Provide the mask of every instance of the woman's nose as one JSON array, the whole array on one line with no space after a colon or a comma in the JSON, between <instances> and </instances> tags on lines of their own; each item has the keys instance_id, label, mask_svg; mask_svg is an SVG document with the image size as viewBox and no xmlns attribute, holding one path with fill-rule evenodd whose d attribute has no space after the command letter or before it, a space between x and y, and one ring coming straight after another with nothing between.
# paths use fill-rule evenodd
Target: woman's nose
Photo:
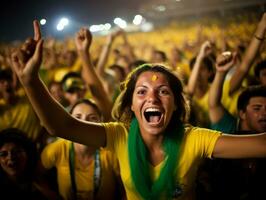
<instances>
[{"instance_id":1,"label":"woman's nose","mask_svg":"<svg viewBox=\"0 0 266 200\"><path fill-rule=\"evenodd\" d=\"M151 102L157 102L159 100L158 97L158 96L155 91L152 91L148 93L148 101Z\"/></svg>"}]
</instances>

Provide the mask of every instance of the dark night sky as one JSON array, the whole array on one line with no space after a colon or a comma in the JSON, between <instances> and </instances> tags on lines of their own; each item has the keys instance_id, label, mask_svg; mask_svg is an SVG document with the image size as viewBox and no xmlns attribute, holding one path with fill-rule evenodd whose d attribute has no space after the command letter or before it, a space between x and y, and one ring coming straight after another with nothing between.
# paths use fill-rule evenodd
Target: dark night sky
<instances>
[{"instance_id":1,"label":"dark night sky","mask_svg":"<svg viewBox=\"0 0 266 200\"><path fill-rule=\"evenodd\" d=\"M104 23L111 23L116 16L131 20L135 14L138 14L139 4L145 0L41 0L1 0L0 13L0 41L5 41L19 39L23 39L32 34L32 23L33 19L37 19L46 18L47 20L46 30L44 32L48 35L58 34L55 30L56 23L59 18L63 16L69 17L69 19L77 25L72 29L78 29L80 25L88 25Z\"/></svg>"},{"instance_id":2,"label":"dark night sky","mask_svg":"<svg viewBox=\"0 0 266 200\"><path fill-rule=\"evenodd\" d=\"M32 21L35 19L39 20L43 18L47 18L47 24L41 28L44 37L48 36L52 36L60 38L70 34L73 35L82 26L89 26L95 24L100 24L111 23L113 26L113 19L116 17L120 17L130 22L136 14L140 14L139 9L141 4L151 4L150 7L154 6L156 2L171 3L177 5L178 1L170 0L1 0L0 11L0 42L4 41L23 40L27 37L32 35ZM190 8L195 2L200 3L204 2L208 5L213 2L225 4L227 3L244 4L250 2L263 5L265 6L257 7L258 12L262 12L262 7L265 11L266 0L189 0L181 0ZM56 25L61 17L69 17L70 23L66 30L62 32L56 31ZM163 18L162 14L158 15L160 19ZM179 11L176 10L171 10L175 13ZM181 6L180 11L184 11ZM166 14L170 12L168 10Z\"/></svg>"}]
</instances>

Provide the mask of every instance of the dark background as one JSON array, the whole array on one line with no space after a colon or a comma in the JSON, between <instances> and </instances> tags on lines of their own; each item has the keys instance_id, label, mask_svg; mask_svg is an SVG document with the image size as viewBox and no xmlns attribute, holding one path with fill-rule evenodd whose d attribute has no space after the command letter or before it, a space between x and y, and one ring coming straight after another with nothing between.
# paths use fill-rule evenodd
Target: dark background
<instances>
[{"instance_id":1,"label":"dark background","mask_svg":"<svg viewBox=\"0 0 266 200\"><path fill-rule=\"evenodd\" d=\"M136 15L139 5L144 0L41 0L1 0L0 13L0 41L6 41L18 39L23 39L32 33L32 20L46 18L47 22L44 33L49 34L55 34L57 21L63 16L68 17L73 26L71 27L76 30L69 30L74 33L81 25L88 25L112 22L114 18L118 16L122 17L126 16L130 19Z\"/></svg>"},{"instance_id":2,"label":"dark background","mask_svg":"<svg viewBox=\"0 0 266 200\"><path fill-rule=\"evenodd\" d=\"M204 14L216 13L222 18L229 14L233 15L237 12L244 13L249 9L252 9L259 14L266 11L266 0L1 0L0 11L0 42L19 40L23 40L32 34L32 21L35 19L39 20L43 18L47 19L47 24L42 27L43 36L52 36L60 38L68 34L73 34L82 26L88 26L95 24L102 24L109 23L113 25L113 19L116 17L120 17L130 22L136 14L140 14L153 23L163 22L164 23L168 22L173 19L175 20L179 17L183 16L196 18ZM56 25L61 17L68 17L70 21L70 25L62 32L58 32L56 29ZM158 8L162 5L167 9L162 13Z\"/></svg>"}]
</instances>

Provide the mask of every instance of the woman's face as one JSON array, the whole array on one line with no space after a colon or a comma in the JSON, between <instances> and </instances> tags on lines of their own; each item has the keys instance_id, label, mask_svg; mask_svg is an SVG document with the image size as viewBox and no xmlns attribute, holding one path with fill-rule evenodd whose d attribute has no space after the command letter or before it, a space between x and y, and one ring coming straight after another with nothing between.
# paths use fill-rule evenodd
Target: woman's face
<instances>
[{"instance_id":1,"label":"woman's face","mask_svg":"<svg viewBox=\"0 0 266 200\"><path fill-rule=\"evenodd\" d=\"M28 157L24 149L14 143L10 142L6 143L0 148L0 164L3 170L8 176L12 176L14 177L23 174L26 168L28 160Z\"/></svg>"},{"instance_id":2,"label":"woman's face","mask_svg":"<svg viewBox=\"0 0 266 200\"><path fill-rule=\"evenodd\" d=\"M174 96L169 84L164 74L157 72L146 71L142 73L137 80L133 94L133 99L131 109L134 113L139 123L140 129L143 134L148 134L157 135L162 133L166 128L169 123L173 113L176 109L176 106L174 102Z\"/></svg>"},{"instance_id":3,"label":"woman's face","mask_svg":"<svg viewBox=\"0 0 266 200\"><path fill-rule=\"evenodd\" d=\"M72 116L74 116L74 117L84 121L99 122L101 121L101 119L99 115L95 109L91 106L85 103L81 103L77 105L76 105L72 112Z\"/></svg>"}]
</instances>

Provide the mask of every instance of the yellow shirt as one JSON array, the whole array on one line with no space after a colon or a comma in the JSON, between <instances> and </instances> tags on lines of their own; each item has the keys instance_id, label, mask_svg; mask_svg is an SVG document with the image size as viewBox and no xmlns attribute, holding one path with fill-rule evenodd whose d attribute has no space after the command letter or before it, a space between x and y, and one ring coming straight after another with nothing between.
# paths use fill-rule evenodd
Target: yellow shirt
<instances>
[{"instance_id":1,"label":"yellow shirt","mask_svg":"<svg viewBox=\"0 0 266 200\"><path fill-rule=\"evenodd\" d=\"M176 178L183 191L182 195L178 199L186 200L191 199L195 199L194 193L195 185L195 180L198 167L202 160L207 157L211 158L214 147L217 140L221 133L219 132L207 129L193 127L185 128L185 134L181 146L180 159L177 165L178 170L178 174ZM134 187L130 173L130 170L128 154L128 131L122 123L112 122L114 123L103 123L107 134L107 144L106 149L112 151L117 155L120 167L121 177L126 191L127 199L134 200L138 200L143 199L137 192ZM150 165L151 175L155 179L159 176L161 169L163 165L163 162L158 165L154 167ZM135 170L141 170L140 168Z\"/></svg>"},{"instance_id":2,"label":"yellow shirt","mask_svg":"<svg viewBox=\"0 0 266 200\"><path fill-rule=\"evenodd\" d=\"M45 147L41 154L41 160L43 165L47 170L55 166L57 170L57 178L59 190L60 195L62 196L64 200L71 199L72 191L70 172L69 163L69 150L71 142L63 139L59 139ZM101 177L99 189L96 195L97 199L115 199L115 193L118 185L117 181L117 177L119 174L119 168L117 160L111 152L101 149L100 151L100 155ZM79 200L84 199L93 199L94 179L94 161L85 167L81 165L76 155L75 157L75 178L77 190L77 197Z\"/></svg>"},{"instance_id":3,"label":"yellow shirt","mask_svg":"<svg viewBox=\"0 0 266 200\"><path fill-rule=\"evenodd\" d=\"M26 136L32 140L32 141L36 141L38 139L41 128L41 126L39 120L35 114L28 99L24 96L20 96L18 100L14 105L9 105L2 99L0 99L0 131L7 128L17 128L25 132Z\"/></svg>"},{"instance_id":4,"label":"yellow shirt","mask_svg":"<svg viewBox=\"0 0 266 200\"><path fill-rule=\"evenodd\" d=\"M196 112L198 122L197 125L198 126L206 128L208 128L210 127L209 110L208 102L209 96L209 88L206 93L205 93L203 97L199 98L198 98L194 96L193 95L193 99L192 99L195 103L195 108L194 108Z\"/></svg>"},{"instance_id":5,"label":"yellow shirt","mask_svg":"<svg viewBox=\"0 0 266 200\"><path fill-rule=\"evenodd\" d=\"M231 96L229 96L230 84L230 79L226 79L228 80L225 80L223 88L222 103L225 108L234 116L237 116L237 103L238 97L242 91L240 88L238 91L237 91Z\"/></svg>"}]
</instances>

